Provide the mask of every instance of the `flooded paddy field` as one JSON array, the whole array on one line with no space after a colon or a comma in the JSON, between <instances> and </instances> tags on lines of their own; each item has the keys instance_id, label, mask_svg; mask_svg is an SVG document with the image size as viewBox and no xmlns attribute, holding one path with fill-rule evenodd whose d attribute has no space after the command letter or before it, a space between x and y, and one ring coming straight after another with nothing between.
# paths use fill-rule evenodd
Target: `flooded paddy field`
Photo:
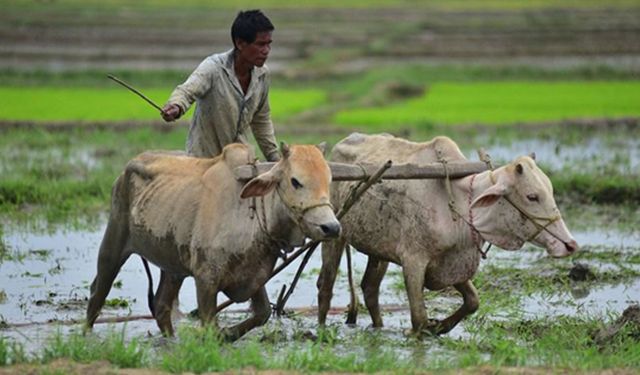
<instances>
[{"instance_id":1,"label":"flooded paddy field","mask_svg":"<svg viewBox=\"0 0 640 375\"><path fill-rule=\"evenodd\" d=\"M258 342L273 342L273 348L283 356L302 342L312 343L328 334L333 352L358 353L366 359L373 344L419 368L437 368L456 361L463 361L459 349L478 342L480 336L500 327L510 332L519 325L561 324L584 322L593 330L615 320L629 306L640 303L640 212L635 205L591 205L576 201L564 192L555 190L566 222L582 249L573 257L558 260L549 258L543 250L530 245L515 253L493 248L487 260L483 260L474 281L480 294L480 310L442 338L416 339L407 334L411 326L407 300L400 268L392 264L382 284L381 299L385 328L373 330L366 310L362 306L356 326L344 326L346 306L350 303L344 256L332 303L333 309L328 319L328 333L318 330L316 317L317 293L315 284L320 265L320 249L316 250L287 306L289 316L271 318L266 325L251 332L235 346ZM80 332L91 282L96 272L96 256L106 223L105 211L100 208L97 214L89 213L85 224L39 221L25 224L21 219L4 218L1 242L3 251L0 266L0 337L22 346L27 353L39 353L51 346L51 338L72 337ZM637 179L639 155L636 130L618 132L587 131L572 140L543 133L538 137L490 137L479 135L460 143L469 159L476 159L474 150L480 146L485 147L498 165L534 150L538 161L551 175L577 169L596 175L604 171ZM134 255L128 260L119 274L100 317L108 322L95 325L97 337L108 337L116 332L128 340L140 340L154 347L166 345L150 315L146 300L147 280L140 259ZM29 153L33 164L55 159L87 174L100 170L118 158L116 151L105 152L104 146L86 145L53 147ZM459 306L461 299L453 289L426 293L425 298L430 317L443 318ZM179 327L196 327L200 324L188 314L197 307L193 279L186 279L180 294L181 316L175 318ZM269 298L274 303L282 286L290 284L299 264L299 259L267 284ZM248 304L231 306L221 314L221 325L230 324L247 316ZM354 251L355 281L359 284L367 259ZM570 273L578 266L587 268L585 280L574 280ZM492 348L475 348L480 358L492 358ZM15 167L5 159L1 167L5 172ZM155 286L159 279L158 269L153 268Z\"/></svg>"},{"instance_id":2,"label":"flooded paddy field","mask_svg":"<svg viewBox=\"0 0 640 375\"><path fill-rule=\"evenodd\" d=\"M394 126L335 122L336 113L355 108L365 112L415 99L440 83L517 81L523 83L564 81L593 82L637 81L640 76L640 48L637 23L640 8L635 0L610 2L586 1L442 1L426 2L368 1L353 9L348 2L316 2L302 6L275 1L264 4L277 29L270 61L274 88L300 99L301 88L319 90L326 98L283 117L290 96L271 96L278 139L293 143L336 143L354 130L367 133L385 131L420 142L445 134L457 142L468 159L477 160L476 149L483 147L498 166L532 151L551 180L565 222L582 248L572 258L554 259L530 244L515 252L492 248L474 278L481 308L446 335L417 337L408 333L411 324L401 268L391 265L380 290L385 328L371 329L367 311L361 305L356 325L344 325L349 296L344 256L326 329L318 329L316 280L320 266L320 249L316 250L287 305L287 316L272 318L234 344L227 344L189 315L196 306L194 281L188 278L181 289L177 338L162 338L146 304L147 278L138 256L131 256L117 277L93 334L82 336L81 329L107 215L111 184L129 158L150 149L183 150L188 121L168 126L156 121L120 121L122 106L105 100L103 90L114 89L106 74L113 73L151 94L160 89L159 102L208 54L229 49L228 23L237 11L237 2L188 0L180 3L151 1L132 3L65 0L43 4L11 3L0 16L0 85L4 88L59 88L73 93L80 88L93 89L107 120L101 123L63 113L55 124L49 114L76 106L58 93L40 100L50 106L35 111L30 105L19 122L0 111L0 373L33 373L30 369L6 365L50 363L59 358L88 366L77 373L109 371L109 366L193 373L245 369L311 372L371 372L410 373L445 370L487 374L505 371L532 373L596 371L634 373L640 366L640 319L629 318L640 301L640 136L636 105L628 112L600 116L587 110L582 118L560 115L541 125L522 118L503 125L473 117L471 122L442 124L419 117ZM424 292L429 317L443 319L460 305L461 299L454 289ZM296 261L266 285L271 302L275 302L282 286L290 284L301 260ZM249 305L232 305L220 314L222 326L245 319ZM356 285L364 272L366 257L353 251ZM70 373L65 367L40 367L40 373ZM580 100L569 94L556 100L562 106ZM506 109L498 103L487 110L499 113ZM159 280L157 268L152 267L155 286ZM132 106L147 106L131 96ZM466 111L468 106L458 103L455 110Z\"/></svg>"},{"instance_id":3,"label":"flooded paddy field","mask_svg":"<svg viewBox=\"0 0 640 375\"><path fill-rule=\"evenodd\" d=\"M595 229L585 232L574 232L575 239L583 246L582 252L569 259L555 260L548 258L543 250L529 246L520 251L509 252L493 248L488 259L482 262L479 273L496 273L496 269L513 271L511 276L505 271L500 282L517 284L520 273L527 273L529 278L559 277L569 283L556 289L528 290L526 295L512 297L514 305L504 311L497 311L490 306L480 306L492 311L484 316L488 319L552 319L561 316L606 317L610 314L619 315L628 305L640 303L640 232ZM23 343L28 349L39 350L57 330L71 331L80 329L79 324L68 324L82 321L85 312L89 285L95 274L96 254L103 234L104 224L94 230L82 231L61 229L49 234L37 234L20 231L5 233L4 246L10 250L0 266L0 282L5 296L1 304L2 335ZM101 318L134 317L142 318L123 323L97 324L96 332L120 326L131 336L151 334L156 337L160 334L154 321L150 319L146 299L147 279L138 257L134 255L125 264L117 278ZM281 325L315 331L315 308L318 302L315 282L320 265L319 248L307 266L306 271L287 305L298 317L293 320L285 317L272 319L263 330L267 331ZM386 308L384 333L398 338L411 327L400 267L392 265L382 285L381 302ZM345 274L346 264L343 258L342 272L337 282L332 303L336 308L329 321L339 332L357 329L366 330L371 321L363 310L356 328L343 326L345 308L349 302L349 292ZM456 294L427 292L427 305L435 316L441 315L456 307L461 301ZM577 263L587 264L593 273L621 273L620 280L591 280L587 282L571 282L568 271ZM270 301L275 301L282 285L291 283L299 263L299 259L267 284ZM180 311L187 313L196 308L195 286L189 278L180 292ZM247 304L230 306L222 315L222 323L236 320L246 315ZM367 258L356 252L353 256L356 280L360 280ZM466 332L464 323L447 336L463 338ZM195 320L183 316L179 324L198 325ZM153 273L156 286L160 275L154 267ZM484 290L478 287L482 301Z\"/></svg>"}]
</instances>

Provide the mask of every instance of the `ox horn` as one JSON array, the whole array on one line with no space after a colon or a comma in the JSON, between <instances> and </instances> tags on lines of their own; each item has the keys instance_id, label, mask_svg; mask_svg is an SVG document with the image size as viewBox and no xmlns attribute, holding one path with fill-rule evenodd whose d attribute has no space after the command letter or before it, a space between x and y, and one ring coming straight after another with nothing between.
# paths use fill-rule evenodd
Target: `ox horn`
<instances>
[{"instance_id":1,"label":"ox horn","mask_svg":"<svg viewBox=\"0 0 640 375\"><path fill-rule=\"evenodd\" d=\"M282 155L284 159L287 159L290 155L290 148L288 144L283 141L282 141L280 145Z\"/></svg>"},{"instance_id":2,"label":"ox horn","mask_svg":"<svg viewBox=\"0 0 640 375\"><path fill-rule=\"evenodd\" d=\"M531 152L529 155L529 157L535 161L536 159L536 154L535 152Z\"/></svg>"},{"instance_id":3,"label":"ox horn","mask_svg":"<svg viewBox=\"0 0 640 375\"><path fill-rule=\"evenodd\" d=\"M315 146L320 150L322 154L326 156L327 147L327 143L323 141Z\"/></svg>"}]
</instances>

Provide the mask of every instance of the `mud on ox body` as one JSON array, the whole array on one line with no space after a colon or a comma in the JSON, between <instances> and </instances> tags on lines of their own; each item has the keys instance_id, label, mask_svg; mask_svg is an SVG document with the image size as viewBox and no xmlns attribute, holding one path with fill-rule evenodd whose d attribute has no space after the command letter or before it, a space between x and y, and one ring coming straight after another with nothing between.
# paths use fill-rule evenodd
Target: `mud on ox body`
<instances>
[{"instance_id":1,"label":"mud on ox body","mask_svg":"<svg viewBox=\"0 0 640 375\"><path fill-rule=\"evenodd\" d=\"M268 172L262 174L243 185L234 178L233 168L253 161L253 154L246 145L235 144L225 147L221 156L213 159L202 159L175 154L152 152L142 154L130 161L114 184L109 222L98 254L97 275L92 283L87 312L87 328L91 328L99 314L115 278L121 267L131 254L135 252L161 268L161 280L153 302L155 319L162 333L173 335L171 311L184 278L190 276L195 278L198 308L202 322L216 324L217 292L223 292L234 302L252 301L253 316L221 332L229 339L237 339L251 329L266 322L270 315L270 305L264 285L270 276L282 248L291 248L302 244L305 236L318 240L338 237L340 227L329 201L330 171L321 151L317 146L282 146L283 158Z\"/></svg>"},{"instance_id":2,"label":"mud on ox body","mask_svg":"<svg viewBox=\"0 0 640 375\"><path fill-rule=\"evenodd\" d=\"M385 181L372 187L342 220L343 233L339 239L324 243L322 251L322 267L318 282L319 323L324 325L329 308L334 283L343 248L346 242L369 257L361 284L365 302L375 327L383 326L378 301L380 284L390 261L402 267L410 308L413 332L427 331L438 334L447 333L466 316L476 311L479 306L477 292L471 281L477 270L481 256L480 248L486 241L508 250L517 250L528 241L545 248L552 257L565 257L576 251L578 246L566 227L556 206L550 181L530 157L520 157L503 167L451 181L451 194L456 206L452 209L447 205L450 199L445 179ZM437 150L449 161L467 160L453 141L446 137L436 137L430 142L416 143L386 135L369 136L360 134L353 134L334 146L331 161L347 163L368 163L381 164L390 159L396 164L409 163L419 165L438 161ZM439 290L453 285L463 296L463 305L443 321L429 320L424 306L423 289ZM353 183L337 182L332 187L332 203L338 207L344 199Z\"/></svg>"}]
</instances>

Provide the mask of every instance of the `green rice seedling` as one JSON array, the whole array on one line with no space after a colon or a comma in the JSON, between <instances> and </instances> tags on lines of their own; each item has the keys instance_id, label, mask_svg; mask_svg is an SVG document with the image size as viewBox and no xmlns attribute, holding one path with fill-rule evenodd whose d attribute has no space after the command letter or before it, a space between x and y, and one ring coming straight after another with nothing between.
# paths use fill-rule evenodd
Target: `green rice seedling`
<instances>
[{"instance_id":1,"label":"green rice seedling","mask_svg":"<svg viewBox=\"0 0 640 375\"><path fill-rule=\"evenodd\" d=\"M65 336L64 334L59 331L49 339L48 344L43 350L40 359L41 363L47 363L59 358L67 358L77 362L84 363L101 360L105 360L121 368L140 368L149 364L149 348L138 338L134 338L129 341L125 340L125 336L126 324L119 333L114 330L110 330L103 339L95 335L86 336L78 332L74 332Z\"/></svg>"},{"instance_id":2,"label":"green rice seedling","mask_svg":"<svg viewBox=\"0 0 640 375\"><path fill-rule=\"evenodd\" d=\"M4 103L0 110L0 120L53 122L68 121L88 122L105 121L148 120L161 121L158 111L141 100L125 89L117 88L53 87L0 87L0 100ZM326 101L326 93L316 89L299 90L273 89L270 98L271 107L278 110L273 112L274 120L283 120L295 114L322 104ZM165 102L172 89L160 89L154 88L143 90L145 94L159 105ZM185 117L190 118L192 110Z\"/></svg>"},{"instance_id":3,"label":"green rice seedling","mask_svg":"<svg viewBox=\"0 0 640 375\"><path fill-rule=\"evenodd\" d=\"M0 366L3 366L30 362L29 361L29 357L24 348L22 344L8 339L4 337L0 337Z\"/></svg>"},{"instance_id":4,"label":"green rice seedling","mask_svg":"<svg viewBox=\"0 0 640 375\"><path fill-rule=\"evenodd\" d=\"M479 124L500 125L522 123L532 123L577 118L636 116L640 115L640 104L634 99L640 95L640 82L634 81L621 82L617 81L538 82L515 81L509 82L434 83L423 97L386 107L378 108L365 108L340 111L333 117L336 123L347 126L359 125L375 131L400 126L419 127L423 124L442 124L446 125L469 124Z\"/></svg>"},{"instance_id":5,"label":"green rice seedling","mask_svg":"<svg viewBox=\"0 0 640 375\"><path fill-rule=\"evenodd\" d=\"M439 367L456 369L481 366L488 366L496 368L507 367L539 367L585 371L624 367L637 367L640 357L636 353L640 345L633 336L621 333L618 339L604 347L598 347L592 339L593 335L604 323L597 318L558 317L535 320L513 320L500 322L480 320L474 317L465 326L473 326L474 330L470 331L471 335L468 339L459 339L443 338L441 342L446 348L457 353L447 364L439 363Z\"/></svg>"},{"instance_id":6,"label":"green rice seedling","mask_svg":"<svg viewBox=\"0 0 640 375\"><path fill-rule=\"evenodd\" d=\"M258 344L254 342L242 343L236 347L228 343L224 343L217 330L211 327L201 329L190 327L180 327L175 341L171 342L160 354L160 368L166 371L177 373L188 371L198 373L214 371L226 371L232 369L239 369L250 366L257 369L262 369L267 367L265 359Z\"/></svg>"},{"instance_id":7,"label":"green rice seedling","mask_svg":"<svg viewBox=\"0 0 640 375\"><path fill-rule=\"evenodd\" d=\"M9 361L9 350L8 345L4 337L0 337L0 366L8 365Z\"/></svg>"},{"instance_id":8,"label":"green rice seedling","mask_svg":"<svg viewBox=\"0 0 640 375\"><path fill-rule=\"evenodd\" d=\"M105 300L105 307L118 308L126 308L130 307L130 303L127 299L121 298L114 298L110 299Z\"/></svg>"},{"instance_id":9,"label":"green rice seedling","mask_svg":"<svg viewBox=\"0 0 640 375\"><path fill-rule=\"evenodd\" d=\"M325 371L352 372L410 372L413 368L411 364L399 361L397 357L391 352L380 349L369 351L364 354L356 354L352 352L353 348L349 350L349 354L342 353L338 354L336 352L339 348L333 348L322 345L307 343L301 346L290 347L286 350L279 352L270 365L271 368L276 368L306 372L321 372Z\"/></svg>"}]
</instances>

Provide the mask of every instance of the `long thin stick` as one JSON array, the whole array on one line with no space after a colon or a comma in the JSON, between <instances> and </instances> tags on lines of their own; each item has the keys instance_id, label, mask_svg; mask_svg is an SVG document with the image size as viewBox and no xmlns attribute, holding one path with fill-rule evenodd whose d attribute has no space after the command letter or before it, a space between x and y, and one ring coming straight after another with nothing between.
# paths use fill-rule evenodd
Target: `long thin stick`
<instances>
[{"instance_id":1,"label":"long thin stick","mask_svg":"<svg viewBox=\"0 0 640 375\"><path fill-rule=\"evenodd\" d=\"M302 261L299 267L289 288L284 295L280 298L276 304L275 310L277 315L280 316L284 315L284 307L286 303L293 291L307 263L317 247L320 243L320 241L314 241L312 246L307 250L305 256ZM283 291L285 290L283 287Z\"/></svg>"},{"instance_id":2,"label":"long thin stick","mask_svg":"<svg viewBox=\"0 0 640 375\"><path fill-rule=\"evenodd\" d=\"M391 160L389 160L381 167L374 174L353 187L343 205L335 216L340 220L359 199L370 186L379 181L384 172L390 168L392 164ZM293 292L302 273L315 249L321 242L316 240L312 242L314 244L308 251L300 265L298 270L286 294L278 303L276 307L276 311L279 316L283 314L285 304Z\"/></svg>"},{"instance_id":3,"label":"long thin stick","mask_svg":"<svg viewBox=\"0 0 640 375\"><path fill-rule=\"evenodd\" d=\"M347 264L348 278L350 297L350 303L348 307L348 311L347 318L345 324L356 324L357 319L358 307L359 302L356 295L354 282L353 275L353 271L351 254L350 245L345 243L344 251L346 254Z\"/></svg>"},{"instance_id":4,"label":"long thin stick","mask_svg":"<svg viewBox=\"0 0 640 375\"><path fill-rule=\"evenodd\" d=\"M363 193L372 185L376 182L379 181L384 172L392 166L391 160L389 160L373 174L359 184L355 185L355 189L353 189L343 205L336 215L338 219L342 218L356 202ZM269 280L280 272L303 253L310 249L314 250L321 241L311 241L306 243L303 247L299 249L286 259L280 266L276 267L269 278ZM280 308L283 309L286 302L299 277L299 275L306 264L305 260L299 269L298 273L294 279L286 297L280 300ZM218 306L216 310L218 312L233 304L233 300L228 300Z\"/></svg>"},{"instance_id":5,"label":"long thin stick","mask_svg":"<svg viewBox=\"0 0 640 375\"><path fill-rule=\"evenodd\" d=\"M136 89L132 87L132 86L116 77L108 73L107 77L118 83L131 91L136 94L147 102L155 108L162 112L162 108L156 104L146 96Z\"/></svg>"}]
</instances>

